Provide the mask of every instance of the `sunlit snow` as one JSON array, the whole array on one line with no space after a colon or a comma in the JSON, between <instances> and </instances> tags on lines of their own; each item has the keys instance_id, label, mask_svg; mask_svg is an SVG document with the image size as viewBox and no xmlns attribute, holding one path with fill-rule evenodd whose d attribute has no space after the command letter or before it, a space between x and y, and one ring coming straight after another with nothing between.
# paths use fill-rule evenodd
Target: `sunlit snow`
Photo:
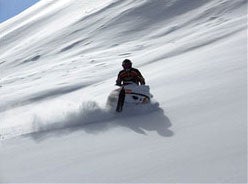
<instances>
[{"instance_id":1,"label":"sunlit snow","mask_svg":"<svg viewBox=\"0 0 248 184\"><path fill-rule=\"evenodd\" d=\"M0 24L0 134L1 138L0 157L0 182L6 183L29 182L58 182L85 182L166 183L236 183L247 182L247 4L247 0L189 0L90 0L74 0L52 1L43 0L17 16ZM127 58L132 59L134 67L139 69L144 76L154 98L159 104L159 108L155 111L143 113L128 112L120 113L111 112L106 107L106 101L110 92L118 87L114 85L122 61Z\"/></svg>"}]
</instances>

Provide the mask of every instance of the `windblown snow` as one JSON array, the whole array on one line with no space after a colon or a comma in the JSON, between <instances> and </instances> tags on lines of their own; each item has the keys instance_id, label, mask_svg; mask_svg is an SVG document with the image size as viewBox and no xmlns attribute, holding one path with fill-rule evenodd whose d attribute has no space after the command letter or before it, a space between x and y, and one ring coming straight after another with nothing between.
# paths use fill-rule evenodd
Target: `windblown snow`
<instances>
[{"instance_id":1,"label":"windblown snow","mask_svg":"<svg viewBox=\"0 0 248 184\"><path fill-rule=\"evenodd\" d=\"M42 0L17 16L0 24L0 134L1 138L0 157L0 182L7 183L80 182L95 182L156 183L247 183L247 0L189 0L103 0L74 0L52 1ZM120 113L115 113L106 108L106 100L111 91L117 88L114 84L122 62L125 58L132 59L134 67L142 72L159 107L150 112L141 113L131 110Z\"/></svg>"}]
</instances>

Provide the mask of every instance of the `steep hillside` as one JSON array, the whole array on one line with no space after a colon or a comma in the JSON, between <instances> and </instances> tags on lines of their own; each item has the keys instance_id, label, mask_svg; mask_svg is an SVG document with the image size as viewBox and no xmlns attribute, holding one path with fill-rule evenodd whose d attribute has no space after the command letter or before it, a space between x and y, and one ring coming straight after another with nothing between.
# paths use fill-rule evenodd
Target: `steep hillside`
<instances>
[{"instance_id":1,"label":"steep hillside","mask_svg":"<svg viewBox=\"0 0 248 184\"><path fill-rule=\"evenodd\" d=\"M0 181L5 182L159 182L163 183L208 182L237 183L247 182L247 55L247 0L218 0L214 1L198 0L166 0L135 0L50 1L43 0L21 14L5 22L0 25L0 73L0 94L1 98L0 109L0 133L1 137L0 158ZM115 88L114 84L123 59L130 58L134 66L140 69L150 87L154 98L160 105L158 111L142 114L127 112L120 114L109 111L105 106L108 94Z\"/></svg>"}]
</instances>

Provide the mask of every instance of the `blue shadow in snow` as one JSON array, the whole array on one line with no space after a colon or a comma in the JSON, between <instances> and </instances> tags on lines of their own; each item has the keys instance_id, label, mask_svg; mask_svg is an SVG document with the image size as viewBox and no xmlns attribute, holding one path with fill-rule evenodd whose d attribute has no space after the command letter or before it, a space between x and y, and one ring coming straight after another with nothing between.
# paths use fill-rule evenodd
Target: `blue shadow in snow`
<instances>
[{"instance_id":1,"label":"blue shadow in snow","mask_svg":"<svg viewBox=\"0 0 248 184\"><path fill-rule=\"evenodd\" d=\"M126 118L125 119L125 115L122 115L123 118L120 118L117 123L118 123L119 126L122 126L130 129L139 134L142 134L147 135L147 132L151 132L155 131L156 132L161 136L166 137L170 137L174 135L173 131L172 131L168 128L172 125L170 120L164 113L163 109L159 108L159 109L150 113L135 115L137 116L133 116Z\"/></svg>"}]
</instances>

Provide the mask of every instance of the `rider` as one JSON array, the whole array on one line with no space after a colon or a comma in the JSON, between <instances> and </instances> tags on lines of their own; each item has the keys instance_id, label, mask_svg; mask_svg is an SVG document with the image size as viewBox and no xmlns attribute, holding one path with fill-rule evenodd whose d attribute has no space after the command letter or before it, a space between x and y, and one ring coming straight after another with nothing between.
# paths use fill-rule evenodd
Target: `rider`
<instances>
[{"instance_id":1,"label":"rider","mask_svg":"<svg viewBox=\"0 0 248 184\"><path fill-rule=\"evenodd\" d=\"M130 82L136 83L137 85L142 84L140 85L145 85L145 80L138 69L134 68L132 68L132 63L129 59L125 59L122 63L123 70L120 71L118 75L118 77L116 81L116 85L118 85L118 86L130 84Z\"/></svg>"}]
</instances>

